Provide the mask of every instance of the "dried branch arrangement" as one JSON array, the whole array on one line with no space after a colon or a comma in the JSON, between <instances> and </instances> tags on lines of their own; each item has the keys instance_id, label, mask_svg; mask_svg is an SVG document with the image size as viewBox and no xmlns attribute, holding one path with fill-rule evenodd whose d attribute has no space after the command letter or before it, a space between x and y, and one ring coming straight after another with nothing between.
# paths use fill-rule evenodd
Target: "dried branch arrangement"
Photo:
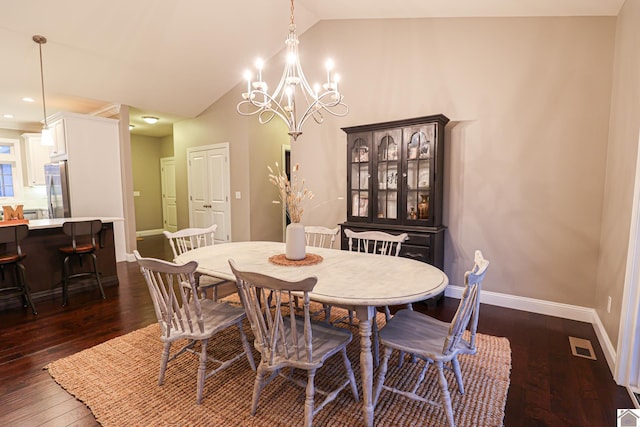
<instances>
[{"instance_id":1,"label":"dried branch arrangement","mask_svg":"<svg viewBox=\"0 0 640 427\"><path fill-rule=\"evenodd\" d=\"M299 184L297 173L299 169L299 164L296 164L291 172L291 181L284 172L281 171L277 162L275 164L275 171L269 166L267 166L269 171L269 181L277 187L281 201L285 204L287 214L293 224L301 222L301 218L304 210L302 205L305 199L311 200L314 196L312 192L306 188L304 178Z\"/></svg>"}]
</instances>

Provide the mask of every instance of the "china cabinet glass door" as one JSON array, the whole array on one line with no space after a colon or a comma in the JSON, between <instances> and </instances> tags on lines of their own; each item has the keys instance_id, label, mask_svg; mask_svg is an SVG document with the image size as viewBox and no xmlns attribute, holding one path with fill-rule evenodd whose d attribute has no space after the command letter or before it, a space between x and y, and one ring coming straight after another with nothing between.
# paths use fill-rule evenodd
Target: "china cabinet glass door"
<instances>
[{"instance_id":1,"label":"china cabinet glass door","mask_svg":"<svg viewBox=\"0 0 640 427\"><path fill-rule=\"evenodd\" d=\"M399 203L402 178L402 173L400 165L401 155L401 129L394 129L374 133L375 163L376 171L375 190L377 194L375 198L376 202L374 215L377 219L384 220L397 220L399 213Z\"/></svg>"},{"instance_id":2,"label":"china cabinet glass door","mask_svg":"<svg viewBox=\"0 0 640 427\"><path fill-rule=\"evenodd\" d=\"M349 211L350 217L366 219L370 217L369 212L369 196L371 171L370 170L370 145L368 139L365 135L355 135L351 141L350 146L350 190Z\"/></svg>"},{"instance_id":3,"label":"china cabinet glass door","mask_svg":"<svg viewBox=\"0 0 640 427\"><path fill-rule=\"evenodd\" d=\"M404 128L404 145L406 164L406 204L404 213L406 220L431 223L430 207L432 182L432 162L436 132L436 124L431 124L414 128Z\"/></svg>"}]
</instances>

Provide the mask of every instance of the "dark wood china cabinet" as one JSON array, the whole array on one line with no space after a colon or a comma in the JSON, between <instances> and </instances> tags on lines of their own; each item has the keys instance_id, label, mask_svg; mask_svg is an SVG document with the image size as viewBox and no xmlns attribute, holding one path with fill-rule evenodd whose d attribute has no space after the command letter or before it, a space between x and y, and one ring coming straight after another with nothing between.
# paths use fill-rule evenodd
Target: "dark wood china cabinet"
<instances>
[{"instance_id":1,"label":"dark wood china cabinet","mask_svg":"<svg viewBox=\"0 0 640 427\"><path fill-rule=\"evenodd\" d=\"M444 258L444 233L446 227L442 225L444 165L444 129L449 119L442 114L402 120L343 128L347 135L347 221L341 225L342 233L342 249L349 247L343 230L348 229L355 231L378 230L393 234L408 233L409 238L402 246L400 255L411 258L443 268Z\"/></svg>"}]
</instances>

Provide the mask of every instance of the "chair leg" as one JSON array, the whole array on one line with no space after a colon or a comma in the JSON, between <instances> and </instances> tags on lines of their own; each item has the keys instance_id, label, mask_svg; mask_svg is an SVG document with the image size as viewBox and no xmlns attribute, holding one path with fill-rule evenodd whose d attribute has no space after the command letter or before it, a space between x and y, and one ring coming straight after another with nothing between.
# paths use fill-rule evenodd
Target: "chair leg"
<instances>
[{"instance_id":1,"label":"chair leg","mask_svg":"<svg viewBox=\"0 0 640 427\"><path fill-rule=\"evenodd\" d=\"M100 274L98 271L97 262L97 258L95 254L91 252L91 255L93 262L94 271L96 279L100 292L102 299L106 299L102 284L100 278Z\"/></svg>"},{"instance_id":2,"label":"chair leg","mask_svg":"<svg viewBox=\"0 0 640 427\"><path fill-rule=\"evenodd\" d=\"M455 427L451 399L450 394L448 388L448 384L444 374L444 367L442 362L437 362L433 364L435 364L438 370L438 381L440 386L441 392L441 398L442 406L445 412L449 427Z\"/></svg>"},{"instance_id":3,"label":"chair leg","mask_svg":"<svg viewBox=\"0 0 640 427\"><path fill-rule=\"evenodd\" d=\"M206 364L208 359L206 350L208 342L208 339L201 340L201 344L200 363L198 368L197 383L197 403L199 406L202 402L203 394L203 390L206 372Z\"/></svg>"},{"instance_id":4,"label":"chair leg","mask_svg":"<svg viewBox=\"0 0 640 427\"><path fill-rule=\"evenodd\" d=\"M261 362L257 368L256 378L254 383L253 398L251 411L251 415L255 415L257 411L258 402L262 388L264 384L267 371Z\"/></svg>"},{"instance_id":5,"label":"chair leg","mask_svg":"<svg viewBox=\"0 0 640 427\"><path fill-rule=\"evenodd\" d=\"M359 397L356 383L355 378L352 367L347 355L346 348L343 348L341 352L347 376L349 380L352 393L356 402L359 401Z\"/></svg>"},{"instance_id":6,"label":"chair leg","mask_svg":"<svg viewBox=\"0 0 640 427\"><path fill-rule=\"evenodd\" d=\"M378 367L380 362L379 350L379 346L378 327L376 317L374 316L371 321L372 325L372 337L373 341L372 343L373 351L374 367Z\"/></svg>"},{"instance_id":7,"label":"chair leg","mask_svg":"<svg viewBox=\"0 0 640 427\"><path fill-rule=\"evenodd\" d=\"M37 310L36 312L35 306L31 298L30 294L30 290L26 281L25 267L20 263L16 263L17 273L17 278L19 285L22 289L23 297L26 301L30 307L34 315L37 315Z\"/></svg>"},{"instance_id":8,"label":"chair leg","mask_svg":"<svg viewBox=\"0 0 640 427\"><path fill-rule=\"evenodd\" d=\"M402 367L405 357L405 353L401 351L399 356L398 363L398 367ZM413 311L413 307L411 303L407 304L406 304L405 308L409 310ZM416 363L417 359L415 355L411 355L411 363Z\"/></svg>"},{"instance_id":9,"label":"chair leg","mask_svg":"<svg viewBox=\"0 0 640 427\"><path fill-rule=\"evenodd\" d=\"M325 317L325 323L328 324L330 323L330 318L331 310L332 306L327 304L324 305Z\"/></svg>"},{"instance_id":10,"label":"chair leg","mask_svg":"<svg viewBox=\"0 0 640 427\"><path fill-rule=\"evenodd\" d=\"M374 410L376 405L383 386L387 371L388 367L388 361L392 352L392 348L388 347L384 347L383 357L380 365L377 379L374 390L373 399L373 404Z\"/></svg>"},{"instance_id":11,"label":"chair leg","mask_svg":"<svg viewBox=\"0 0 640 427\"><path fill-rule=\"evenodd\" d=\"M171 343L169 342L165 342L163 346L163 350L161 356L161 363L159 376L158 385L162 385L164 380L164 377L167 366L170 353Z\"/></svg>"},{"instance_id":12,"label":"chair leg","mask_svg":"<svg viewBox=\"0 0 640 427\"><path fill-rule=\"evenodd\" d=\"M460 394L464 394L464 389L463 380L462 376L459 362L457 358L458 357L454 357L451 362L456 379L458 387Z\"/></svg>"},{"instance_id":13,"label":"chair leg","mask_svg":"<svg viewBox=\"0 0 640 427\"><path fill-rule=\"evenodd\" d=\"M66 256L63 263L63 306L67 305L68 292L68 288L69 266L69 262L70 256Z\"/></svg>"},{"instance_id":14,"label":"chair leg","mask_svg":"<svg viewBox=\"0 0 640 427\"><path fill-rule=\"evenodd\" d=\"M253 357L253 354L245 333L242 326L242 322L241 321L237 323L239 331L242 344L247 357L248 362L252 370L256 371L255 361Z\"/></svg>"},{"instance_id":15,"label":"chair leg","mask_svg":"<svg viewBox=\"0 0 640 427\"><path fill-rule=\"evenodd\" d=\"M312 424L314 412L314 400L315 390L314 381L315 377L316 369L312 369L308 371L308 377L306 391L306 395L304 413L304 423L305 427L312 427Z\"/></svg>"}]
</instances>

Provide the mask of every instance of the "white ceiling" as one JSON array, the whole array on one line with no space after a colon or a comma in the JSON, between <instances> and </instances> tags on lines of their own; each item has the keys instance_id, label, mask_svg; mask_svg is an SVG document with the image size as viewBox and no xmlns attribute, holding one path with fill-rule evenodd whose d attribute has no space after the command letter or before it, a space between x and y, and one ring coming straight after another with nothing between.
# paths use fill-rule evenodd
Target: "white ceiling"
<instances>
[{"instance_id":1,"label":"white ceiling","mask_svg":"<svg viewBox=\"0 0 640 427\"><path fill-rule=\"evenodd\" d=\"M289 2L285 0L235 0L222 3L210 0L112 0L107 2L80 0L3 0L0 5L0 51L2 58L0 69L0 128L28 130L37 130L43 117L38 47L31 37L36 34L44 35L49 41L43 46L45 93L48 116L59 111L91 113L113 104L132 105L132 121L145 114L154 115L168 122L196 116L242 80L242 71L258 56L269 58L283 47L289 21ZM616 16L625 0L296 0L295 19L299 35L322 19L338 19L499 16ZM134 133L145 133L143 122L136 122ZM30 104L21 101L24 96L37 100ZM14 119L3 118L3 114L14 114Z\"/></svg>"}]
</instances>

